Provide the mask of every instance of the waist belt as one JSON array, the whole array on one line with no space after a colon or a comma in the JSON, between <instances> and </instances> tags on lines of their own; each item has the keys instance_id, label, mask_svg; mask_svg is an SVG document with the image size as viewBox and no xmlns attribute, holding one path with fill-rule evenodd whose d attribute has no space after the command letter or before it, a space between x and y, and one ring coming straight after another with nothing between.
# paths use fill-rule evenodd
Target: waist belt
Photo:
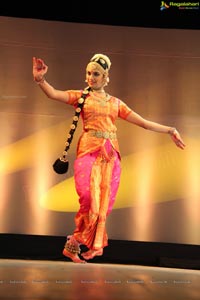
<instances>
[{"instance_id":1,"label":"waist belt","mask_svg":"<svg viewBox=\"0 0 200 300\"><path fill-rule=\"evenodd\" d=\"M115 132L101 131L89 130L88 133L92 136L99 138L110 139L116 139L117 137L116 133Z\"/></svg>"}]
</instances>

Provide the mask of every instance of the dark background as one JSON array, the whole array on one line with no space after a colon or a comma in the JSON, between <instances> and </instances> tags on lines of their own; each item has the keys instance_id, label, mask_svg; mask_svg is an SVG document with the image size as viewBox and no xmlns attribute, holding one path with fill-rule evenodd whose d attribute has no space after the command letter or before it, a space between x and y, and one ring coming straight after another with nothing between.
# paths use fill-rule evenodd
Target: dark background
<instances>
[{"instance_id":1,"label":"dark background","mask_svg":"<svg viewBox=\"0 0 200 300\"><path fill-rule=\"evenodd\" d=\"M55 20L65 22L73 22L84 23L101 24L118 26L131 26L146 27L165 28L200 29L200 9L183 9L181 10L176 7L171 7L168 9L161 11L160 8L162 1L134 1L130 0L116 1L87 1L83 0L71 1L63 1L48 1L50 2L40 1L28 2L25 4L18 1L11 4L9 1L1 3L0 8L0 14L3 16L7 16L25 18L30 18L48 20ZM165 1L168 5L171 1ZM189 1L193 3L199 1ZM173 1L176 2L185 2L183 1Z\"/></svg>"}]
</instances>

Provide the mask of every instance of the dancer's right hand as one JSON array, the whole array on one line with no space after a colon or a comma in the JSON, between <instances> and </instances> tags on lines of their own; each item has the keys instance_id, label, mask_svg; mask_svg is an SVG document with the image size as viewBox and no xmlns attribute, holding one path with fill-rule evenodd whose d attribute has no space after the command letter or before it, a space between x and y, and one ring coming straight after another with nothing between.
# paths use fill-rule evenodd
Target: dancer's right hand
<instances>
[{"instance_id":1,"label":"dancer's right hand","mask_svg":"<svg viewBox=\"0 0 200 300\"><path fill-rule=\"evenodd\" d=\"M46 74L48 70L48 66L45 64L43 60L39 58L33 57L33 75L34 79L36 82L40 82L43 78L45 74Z\"/></svg>"}]
</instances>

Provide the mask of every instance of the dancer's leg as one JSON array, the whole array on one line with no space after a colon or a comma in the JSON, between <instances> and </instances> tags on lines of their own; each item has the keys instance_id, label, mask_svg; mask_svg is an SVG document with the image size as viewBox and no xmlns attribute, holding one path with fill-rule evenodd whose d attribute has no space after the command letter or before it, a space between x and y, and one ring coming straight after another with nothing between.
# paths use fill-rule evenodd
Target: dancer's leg
<instances>
[{"instance_id":1,"label":"dancer's leg","mask_svg":"<svg viewBox=\"0 0 200 300\"><path fill-rule=\"evenodd\" d=\"M68 236L63 251L63 255L71 259L73 262L78 263L85 263L85 260L80 259L79 255L77 254L80 254L80 249L79 244L75 239L73 236Z\"/></svg>"}]
</instances>

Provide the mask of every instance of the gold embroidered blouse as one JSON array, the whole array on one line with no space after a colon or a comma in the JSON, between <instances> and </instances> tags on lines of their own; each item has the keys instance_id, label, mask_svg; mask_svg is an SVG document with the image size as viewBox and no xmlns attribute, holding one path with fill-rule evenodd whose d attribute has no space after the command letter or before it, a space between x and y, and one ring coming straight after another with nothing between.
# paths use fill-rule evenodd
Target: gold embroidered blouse
<instances>
[{"instance_id":1,"label":"gold embroidered blouse","mask_svg":"<svg viewBox=\"0 0 200 300\"><path fill-rule=\"evenodd\" d=\"M93 93L90 93L86 99L81 114L83 122L83 131L79 139L77 147L77 156L79 157L84 155L98 150L103 147L107 139L109 139L114 149L120 154L119 147L116 133L117 129L115 123L115 122L118 117L125 120L132 110L122 101L115 97L107 95L107 97L103 99L94 95ZM76 107L78 99L81 97L81 91L77 90L68 90L69 98L67 103Z\"/></svg>"}]
</instances>

